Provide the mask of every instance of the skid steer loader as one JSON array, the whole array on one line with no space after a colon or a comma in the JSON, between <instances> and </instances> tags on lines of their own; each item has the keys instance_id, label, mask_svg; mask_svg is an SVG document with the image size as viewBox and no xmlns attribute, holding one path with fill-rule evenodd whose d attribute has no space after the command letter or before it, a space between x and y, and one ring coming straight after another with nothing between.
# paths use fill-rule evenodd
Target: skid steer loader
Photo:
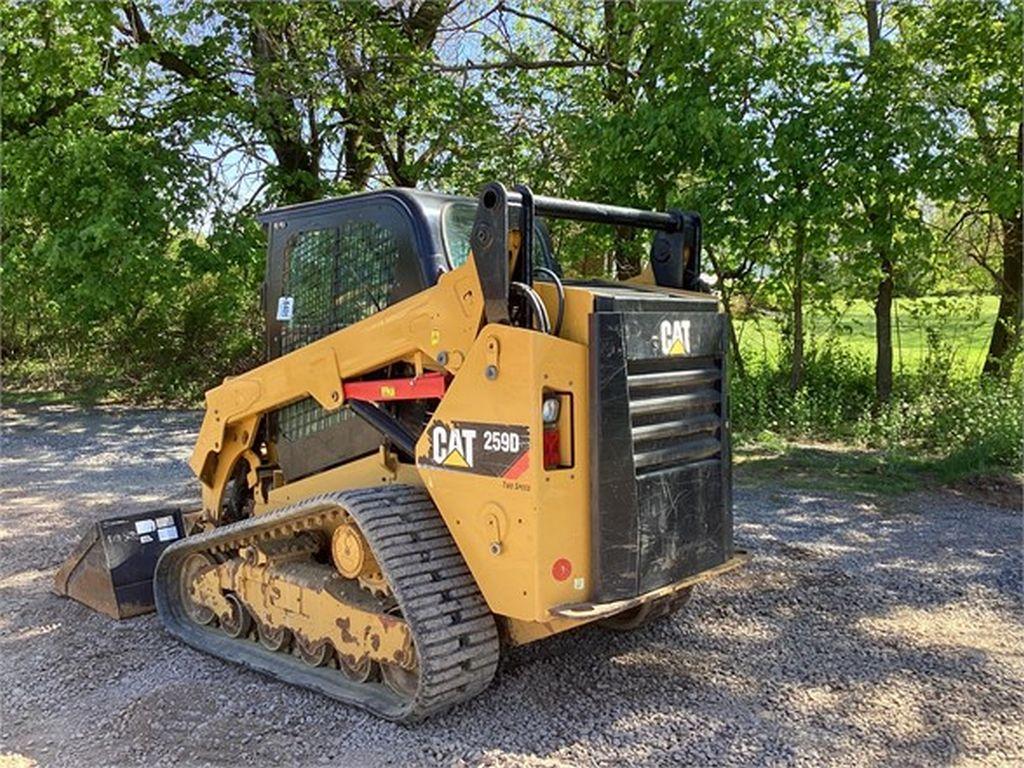
<instances>
[{"instance_id":1,"label":"skid steer loader","mask_svg":"<svg viewBox=\"0 0 1024 768\"><path fill-rule=\"evenodd\" d=\"M126 516L100 523L58 574L56 589L115 616L133 615L155 606L170 634L206 652L396 720L414 721L471 697L490 684L503 646L523 644L592 622L631 630L685 603L693 585L742 564L746 556L733 547L725 318L714 299L699 289L701 223L696 214L651 212L543 197L491 182L475 200L405 189L392 189L276 209L262 215L270 245L264 297L268 362L211 390L190 464L201 484L202 508ZM654 230L650 264L631 284L563 279L543 219L548 218Z\"/></svg>"}]
</instances>

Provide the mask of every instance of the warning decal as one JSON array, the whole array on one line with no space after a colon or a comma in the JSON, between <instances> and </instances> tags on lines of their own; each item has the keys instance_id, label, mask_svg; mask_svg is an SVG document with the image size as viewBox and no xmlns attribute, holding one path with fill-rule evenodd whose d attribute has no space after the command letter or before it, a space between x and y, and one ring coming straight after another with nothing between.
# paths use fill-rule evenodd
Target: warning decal
<instances>
[{"instance_id":1,"label":"warning decal","mask_svg":"<svg viewBox=\"0 0 1024 768\"><path fill-rule=\"evenodd\" d=\"M528 427L502 424L454 421L450 423L435 420L427 427L428 451L417 459L420 466L428 466L514 480L521 476L529 467L529 452L530 444Z\"/></svg>"}]
</instances>

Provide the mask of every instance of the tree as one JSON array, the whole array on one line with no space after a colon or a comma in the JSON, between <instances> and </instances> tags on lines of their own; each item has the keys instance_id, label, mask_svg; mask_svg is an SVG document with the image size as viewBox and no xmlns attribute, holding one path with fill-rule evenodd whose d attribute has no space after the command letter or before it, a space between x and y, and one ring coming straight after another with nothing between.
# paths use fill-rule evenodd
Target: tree
<instances>
[{"instance_id":1,"label":"tree","mask_svg":"<svg viewBox=\"0 0 1024 768\"><path fill-rule=\"evenodd\" d=\"M3 6L0 16L6 34L3 65L4 149L3 153L4 271L7 288L3 309L8 354L20 345L52 355L59 349L74 349L94 338L109 341L131 331L173 274L161 258L176 232L186 227L199 202L197 169L154 134L144 119L133 120L138 102L131 63L118 49L111 35L112 10L106 5L51 4Z\"/></svg>"},{"instance_id":2,"label":"tree","mask_svg":"<svg viewBox=\"0 0 1024 768\"><path fill-rule=\"evenodd\" d=\"M835 135L834 148L840 158L836 173L841 187L839 193L848 206L842 233L842 245L847 253L847 273L852 282L868 280L874 283L873 296L875 323L875 392L878 403L889 400L893 386L893 333L892 310L899 274L927 268L931 235L921 211L923 183L938 167L934 149L945 141L942 121L928 103L919 68L908 48L902 24L909 23L906 7L896 3L884 6L877 0L865 0L854 15L860 29L838 39L836 54L844 73L844 95L837 103L836 124L844 128Z\"/></svg>"},{"instance_id":3,"label":"tree","mask_svg":"<svg viewBox=\"0 0 1024 768\"><path fill-rule=\"evenodd\" d=\"M474 145L491 126L491 115L478 87L443 69L434 45L457 4L441 0L380 5L368 2L293 4L257 3L190 3L179 5L127 3L118 31L162 73L173 100L180 100L179 116L204 123L205 141L217 147L213 162L227 166L226 184L268 191L271 200L287 203L313 199L332 192L362 190L378 179L406 187L443 176L443 167L462 144ZM162 89L153 89L154 105L166 109L168 94ZM212 108L212 112L198 111L197 104ZM238 176L251 182L238 185Z\"/></svg>"},{"instance_id":4,"label":"tree","mask_svg":"<svg viewBox=\"0 0 1024 768\"><path fill-rule=\"evenodd\" d=\"M783 305L788 305L789 320L786 324L790 344L789 389L795 393L803 383L806 333L804 326L808 284L824 270L825 249L840 213L833 174L837 162L831 140L839 129L834 120L838 77L828 58L827 41L835 34L836 18L828 6L812 2L779 9L766 29L765 75L755 103L764 128L764 140L759 141L763 181L761 194L773 211L769 233L776 247L765 251L765 263L773 269L766 282L781 284Z\"/></svg>"},{"instance_id":5,"label":"tree","mask_svg":"<svg viewBox=\"0 0 1024 768\"><path fill-rule=\"evenodd\" d=\"M137 389L146 375L165 375L201 388L250 357L260 342L255 323L262 258L260 233L250 220L254 206L306 200L378 184L448 184L454 165L473 163L473 147L498 135L481 83L466 83L466 75L445 71L439 48L459 4L428 0L383 6L371 2L295 5L232 3L17 4L0 8L5 36L3 71L4 274L8 292L3 308L6 355L50 358L53 370L98 377Z\"/></svg>"},{"instance_id":6,"label":"tree","mask_svg":"<svg viewBox=\"0 0 1024 768\"><path fill-rule=\"evenodd\" d=\"M196 235L206 198L202 164L185 148L192 137L164 112L151 107L151 78L137 52L118 43L119 7L104 4L51 3L0 6L0 22L5 32L2 84L4 127L2 166L3 239L5 295L2 310L5 360L47 361L47 386L129 388L135 394L158 392L168 397L192 394L249 359L257 343L250 322L260 275L253 267L260 254L253 247L252 226L234 232L229 244L220 235Z\"/></svg>"},{"instance_id":7,"label":"tree","mask_svg":"<svg viewBox=\"0 0 1024 768\"><path fill-rule=\"evenodd\" d=\"M979 256L980 250L970 249L981 267L990 274L1000 299L983 373L1008 375L1020 343L1022 316L1022 176L1024 129L1021 119L1020 90L1023 75L1021 55L1023 10L1019 2L992 0L961 2L945 0L914 9L916 16L909 38L915 57L929 74L930 100L956 128L945 151L946 164L930 191L961 209L954 231L978 218L995 220L1001 241L1001 257L997 265Z\"/></svg>"},{"instance_id":8,"label":"tree","mask_svg":"<svg viewBox=\"0 0 1024 768\"><path fill-rule=\"evenodd\" d=\"M9 4L0 8L6 36L3 67L5 274L10 290L3 311L9 342L51 352L84 336L137 343L141 328L173 326L167 333L184 339L182 316L212 308L214 285L238 327L251 331L262 260L260 231L250 223L254 209L393 184L472 192L489 177L529 182L541 193L611 201L639 207L694 209L704 215L706 267L715 274L727 310L767 309L782 317L787 357L779 362L791 391L804 385L808 309L821 297L872 297L876 319L876 394L884 402L893 388L893 300L923 286L955 240L990 223L1001 232L999 258L971 249L1001 294L987 370L1005 372L1020 335L1020 162L1019 157L1020 3L1010 0L910 4L867 0L774 0L770 3L645 3L602 0L413 0L289 4L131 0L116 4ZM595 232L564 221L553 226L560 258L570 273L631 278L645 265L647 239L626 231ZM733 334L733 356L740 371L739 339Z\"/></svg>"}]
</instances>

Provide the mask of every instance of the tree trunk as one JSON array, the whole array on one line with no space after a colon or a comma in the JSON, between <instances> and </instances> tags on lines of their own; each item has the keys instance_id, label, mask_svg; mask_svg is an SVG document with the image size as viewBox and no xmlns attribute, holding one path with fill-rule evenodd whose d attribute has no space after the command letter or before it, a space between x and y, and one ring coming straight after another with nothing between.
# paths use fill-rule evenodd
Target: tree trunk
<instances>
[{"instance_id":1,"label":"tree trunk","mask_svg":"<svg viewBox=\"0 0 1024 768\"><path fill-rule=\"evenodd\" d=\"M343 146L345 167L344 181L349 191L362 191L368 187L373 167L373 158L369 150L362 127L357 125L355 120L351 119L352 113L361 114L363 93L365 89L362 76L354 74L346 77L347 94L350 103L348 111L349 121L345 129Z\"/></svg>"},{"instance_id":2,"label":"tree trunk","mask_svg":"<svg viewBox=\"0 0 1024 768\"><path fill-rule=\"evenodd\" d=\"M741 353L738 337L736 332L734 319L727 302L723 302L725 308L726 320L729 330L729 340L731 352L731 361L737 376L742 377L745 375L745 363Z\"/></svg>"},{"instance_id":3,"label":"tree trunk","mask_svg":"<svg viewBox=\"0 0 1024 768\"><path fill-rule=\"evenodd\" d=\"M620 106L632 97L627 69L635 38L636 28L635 20L636 4L633 0L603 0L604 53L607 64L605 71L605 97L608 103L614 106Z\"/></svg>"},{"instance_id":4,"label":"tree trunk","mask_svg":"<svg viewBox=\"0 0 1024 768\"><path fill-rule=\"evenodd\" d=\"M1022 324L1022 291L1024 287L1024 275L1022 271L1022 249L1024 245L1024 223L1022 219L1022 210L1018 209L1012 217L1000 217L1002 240L1003 261L1000 284L1000 302L987 356L983 369L983 375L998 375L1008 377L1012 369L1013 359L1018 351ZM1016 157L1018 170L1024 162L1024 123L1018 123ZM980 121L975 120L980 127L984 124Z\"/></svg>"},{"instance_id":5,"label":"tree trunk","mask_svg":"<svg viewBox=\"0 0 1024 768\"><path fill-rule=\"evenodd\" d=\"M365 145L363 133L354 128L348 128L345 133L344 144L345 171L343 178L348 190L353 192L365 190L369 184L373 160Z\"/></svg>"},{"instance_id":6,"label":"tree trunk","mask_svg":"<svg viewBox=\"0 0 1024 768\"><path fill-rule=\"evenodd\" d=\"M606 60L604 91L606 101L614 109L618 110L629 104L635 96L631 91L627 69L634 43L636 26L635 21L636 4L631 1L603 0L603 52ZM612 257L615 277L620 280L626 280L641 274L642 266L640 258L631 252L630 246L636 231L628 228L615 228Z\"/></svg>"},{"instance_id":7,"label":"tree trunk","mask_svg":"<svg viewBox=\"0 0 1024 768\"><path fill-rule=\"evenodd\" d=\"M886 254L882 254L880 258L883 278L879 284L874 307L876 326L876 363L875 378L876 400L880 403L887 402L891 396L893 380L892 309L894 286L892 274L894 265Z\"/></svg>"},{"instance_id":8,"label":"tree trunk","mask_svg":"<svg viewBox=\"0 0 1024 768\"><path fill-rule=\"evenodd\" d=\"M275 154L277 181L280 187L282 202L294 203L317 199L321 196L322 184L319 173L320 149L311 142L307 142L302 135L302 117L295 105L291 88L280 81L277 69L281 61L281 51L285 44L281 33L276 34L264 26L250 12L252 58L253 62L256 109L254 122Z\"/></svg>"},{"instance_id":9,"label":"tree trunk","mask_svg":"<svg viewBox=\"0 0 1024 768\"><path fill-rule=\"evenodd\" d=\"M804 357L804 314L803 309L804 267L806 240L806 220L802 218L797 222L794 237L794 252L792 298L792 353L790 377L790 390L795 393L801 386L803 379Z\"/></svg>"},{"instance_id":10,"label":"tree trunk","mask_svg":"<svg viewBox=\"0 0 1024 768\"><path fill-rule=\"evenodd\" d=\"M867 29L869 50L869 55L874 54L876 44L880 38L880 27L878 11L878 0L865 0L864 6L867 25Z\"/></svg>"},{"instance_id":11,"label":"tree trunk","mask_svg":"<svg viewBox=\"0 0 1024 768\"><path fill-rule=\"evenodd\" d=\"M613 260L615 275L618 280L627 280L640 274L642 270L641 260L631 247L636 235L636 230L625 227L617 227L615 231L615 238L613 248Z\"/></svg>"},{"instance_id":12,"label":"tree trunk","mask_svg":"<svg viewBox=\"0 0 1024 768\"><path fill-rule=\"evenodd\" d=\"M731 355L730 362L738 376L742 377L745 373L745 363L742 356L731 307L731 299L733 292L727 284L725 274L714 255L713 247L705 245L704 249L712 268L715 273L718 286L721 293L721 302L725 313L729 331L729 339Z\"/></svg>"},{"instance_id":13,"label":"tree trunk","mask_svg":"<svg viewBox=\"0 0 1024 768\"><path fill-rule=\"evenodd\" d=\"M885 188L877 190L875 204L868 217L872 230L871 240L878 258L883 277L878 286L874 309L876 325L876 358L875 379L876 401L880 403L887 402L891 396L893 380L892 309L894 288L893 277L891 218L890 203ZM877 0L865 0L864 7L868 39L869 57L873 57L880 38L880 23Z\"/></svg>"},{"instance_id":14,"label":"tree trunk","mask_svg":"<svg viewBox=\"0 0 1024 768\"><path fill-rule=\"evenodd\" d=\"M1022 271L1022 249L1024 242L1021 211L1015 218L1001 220L1003 260L1000 285L1000 298L997 317L994 325L987 357L982 374L1007 377L1012 369L1013 358L1018 349L1022 323L1022 282L1024 278Z\"/></svg>"}]
</instances>

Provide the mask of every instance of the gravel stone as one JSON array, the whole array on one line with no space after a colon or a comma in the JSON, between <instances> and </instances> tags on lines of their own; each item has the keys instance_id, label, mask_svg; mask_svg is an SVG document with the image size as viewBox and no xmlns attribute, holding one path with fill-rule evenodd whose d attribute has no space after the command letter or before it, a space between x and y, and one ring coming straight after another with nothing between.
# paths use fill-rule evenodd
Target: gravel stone
<instances>
[{"instance_id":1,"label":"gravel stone","mask_svg":"<svg viewBox=\"0 0 1024 768\"><path fill-rule=\"evenodd\" d=\"M993 507L946 492L922 492L884 501L869 495L802 492L739 482L735 496L736 540L755 555L750 566L697 588L683 612L629 635L589 627L509 652L492 687L469 703L414 727L395 725L207 656L170 639L153 615L118 623L49 592L54 572L76 542L82 525L113 514L193 501L197 493L186 462L201 417L197 412L48 406L6 408L2 413L0 511L0 766L191 765L442 765L469 766L771 765L802 766L883 764L904 766L1024 764L1024 625L1021 511Z\"/></svg>"}]
</instances>

